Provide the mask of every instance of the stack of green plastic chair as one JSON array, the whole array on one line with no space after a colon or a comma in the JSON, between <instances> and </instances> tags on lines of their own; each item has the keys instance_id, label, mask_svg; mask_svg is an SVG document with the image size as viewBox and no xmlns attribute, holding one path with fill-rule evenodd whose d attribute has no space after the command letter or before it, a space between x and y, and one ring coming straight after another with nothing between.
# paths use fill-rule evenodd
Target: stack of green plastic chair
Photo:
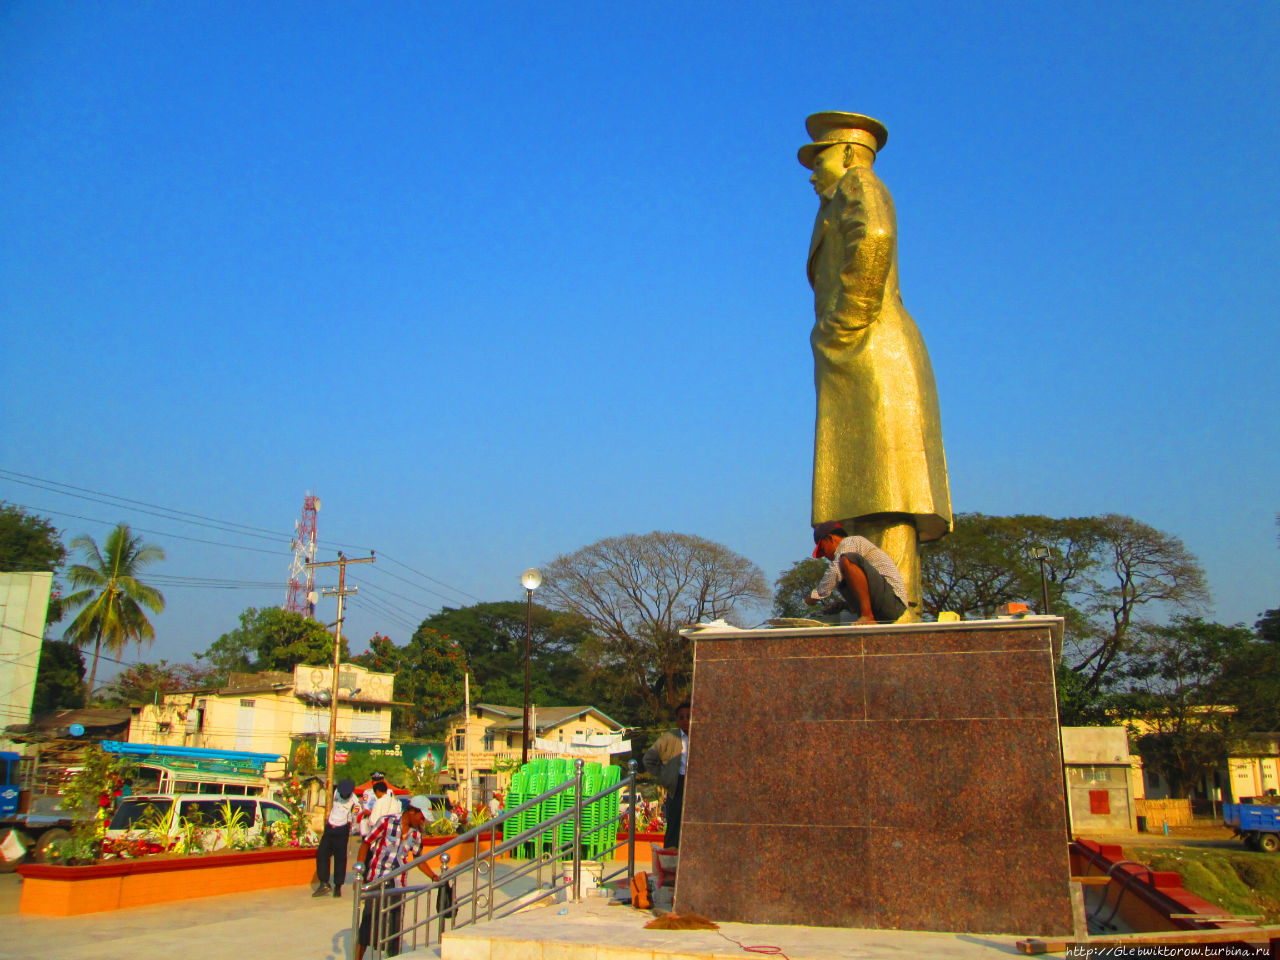
<instances>
[{"instance_id":1,"label":"stack of green plastic chair","mask_svg":"<svg viewBox=\"0 0 1280 960\"><path fill-rule=\"evenodd\" d=\"M564 758L550 758L548 762L548 773L543 787L544 791L550 790L564 783L567 778L564 774ZM566 809L565 800L565 792L563 791L542 804L542 820L547 820ZM542 841L544 850L554 853L556 846L558 830L554 828L548 828L542 835Z\"/></svg>"},{"instance_id":2,"label":"stack of green plastic chair","mask_svg":"<svg viewBox=\"0 0 1280 960\"><path fill-rule=\"evenodd\" d=\"M523 766L513 776L506 795L508 809L514 808L551 789L571 782L575 774L575 761L569 758L536 758ZM606 827L618 817L621 805L620 795L615 792L607 798L588 804L582 812L583 851L588 858L598 858L616 843L616 823ZM532 808L509 819L506 835L513 836L531 829L560 813L571 812L575 801L575 792L571 787ZM515 851L518 856L537 857L556 850L571 851L574 825L572 816L556 827L541 831ZM620 779L620 768L611 764L604 765L593 761L583 765L583 796L590 796L616 785Z\"/></svg>"},{"instance_id":3,"label":"stack of green plastic chair","mask_svg":"<svg viewBox=\"0 0 1280 960\"><path fill-rule=\"evenodd\" d=\"M594 801L585 807L583 813L583 828L582 832L585 854L588 859L596 859L600 847L601 812L604 806L601 801ZM591 763L584 772L584 796L590 796L599 792L603 787L605 772L598 763Z\"/></svg>"},{"instance_id":4,"label":"stack of green plastic chair","mask_svg":"<svg viewBox=\"0 0 1280 960\"><path fill-rule=\"evenodd\" d=\"M526 771L522 768L513 774L505 795L505 809L510 810L516 808L529 799L527 777ZM521 832L524 814L517 814L506 822L504 830L504 837L510 838L515 836Z\"/></svg>"},{"instance_id":5,"label":"stack of green plastic chair","mask_svg":"<svg viewBox=\"0 0 1280 960\"><path fill-rule=\"evenodd\" d=\"M598 800L590 804L584 816L584 836L587 848L587 856L591 859L598 859L616 843L616 822L610 829L607 825L617 817L619 809L619 798L616 792L602 800ZM617 785L619 779L619 768L611 764L599 769L598 775L586 792L591 795ZM592 827L589 833L585 824L589 822Z\"/></svg>"}]
</instances>

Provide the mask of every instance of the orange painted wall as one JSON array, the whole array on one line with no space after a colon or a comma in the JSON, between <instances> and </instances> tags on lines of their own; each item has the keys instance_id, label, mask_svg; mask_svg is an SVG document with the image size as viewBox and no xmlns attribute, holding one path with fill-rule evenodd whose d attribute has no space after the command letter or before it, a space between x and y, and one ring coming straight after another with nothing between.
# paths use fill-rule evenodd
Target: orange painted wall
<instances>
[{"instance_id":1,"label":"orange painted wall","mask_svg":"<svg viewBox=\"0 0 1280 960\"><path fill-rule=\"evenodd\" d=\"M268 888L308 884L315 873L314 852L304 859L198 867L193 868L74 879L24 875L19 912L38 915L69 916Z\"/></svg>"}]
</instances>

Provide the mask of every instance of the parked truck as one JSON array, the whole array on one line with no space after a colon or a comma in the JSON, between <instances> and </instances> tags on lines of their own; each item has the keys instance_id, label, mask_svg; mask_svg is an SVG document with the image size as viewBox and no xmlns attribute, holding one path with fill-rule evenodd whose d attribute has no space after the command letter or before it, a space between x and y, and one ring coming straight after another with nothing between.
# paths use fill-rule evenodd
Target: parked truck
<instances>
[{"instance_id":1,"label":"parked truck","mask_svg":"<svg viewBox=\"0 0 1280 960\"><path fill-rule=\"evenodd\" d=\"M64 765L40 764L37 758L25 758L15 752L0 752L0 834L14 833L16 839L26 851L28 858L43 860L49 844L69 837L77 818L74 813L63 810L60 789L63 782L75 773L75 768ZM11 866L14 861L6 860L6 864Z\"/></svg>"},{"instance_id":2,"label":"parked truck","mask_svg":"<svg viewBox=\"0 0 1280 960\"><path fill-rule=\"evenodd\" d=\"M1250 849L1274 853L1280 850L1280 806L1245 803L1223 803L1223 825L1233 828L1237 836L1242 838L1245 846Z\"/></svg>"}]
</instances>

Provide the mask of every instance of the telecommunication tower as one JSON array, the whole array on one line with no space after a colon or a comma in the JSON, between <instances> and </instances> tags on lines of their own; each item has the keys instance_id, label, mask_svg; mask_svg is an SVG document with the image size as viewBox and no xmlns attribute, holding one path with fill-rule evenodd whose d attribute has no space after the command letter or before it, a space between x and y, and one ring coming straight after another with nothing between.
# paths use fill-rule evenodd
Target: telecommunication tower
<instances>
[{"instance_id":1,"label":"telecommunication tower","mask_svg":"<svg viewBox=\"0 0 1280 960\"><path fill-rule=\"evenodd\" d=\"M320 498L308 493L305 498L300 519L295 524L295 534L291 545L294 552L290 570L287 595L284 609L313 618L315 609L314 570L306 565L315 561L317 533L317 514L320 507Z\"/></svg>"}]
</instances>

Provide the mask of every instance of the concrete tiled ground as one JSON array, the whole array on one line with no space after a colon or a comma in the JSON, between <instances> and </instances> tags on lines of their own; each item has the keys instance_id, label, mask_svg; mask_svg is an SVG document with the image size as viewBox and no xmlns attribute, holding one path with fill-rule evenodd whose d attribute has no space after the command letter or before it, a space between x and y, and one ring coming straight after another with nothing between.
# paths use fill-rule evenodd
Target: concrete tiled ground
<instances>
[{"instance_id":1,"label":"concrete tiled ground","mask_svg":"<svg viewBox=\"0 0 1280 960\"><path fill-rule=\"evenodd\" d=\"M55 960L115 960L119 958L165 957L186 960L240 960L267 957L276 960L346 960L351 900L310 897L310 887L278 889L68 918L29 917L16 914L19 879L13 875L0 875L0 911L4 934L0 939L0 958ZM642 928L652 915L592 898L580 904L551 904L506 919L446 934L442 960L750 960L755 956L724 937L749 945L777 945L792 960L902 960L907 957L935 957L944 960L988 960L1017 954L1014 937L725 924L720 931L652 931ZM413 953L414 958L441 957L441 948Z\"/></svg>"},{"instance_id":2,"label":"concrete tiled ground","mask_svg":"<svg viewBox=\"0 0 1280 960\"><path fill-rule=\"evenodd\" d=\"M351 899L311 898L311 887L285 888L205 898L154 906L65 918L27 916L16 913L19 878L13 874L0 876L0 906L12 908L1 920L0 958L55 960L137 960L154 957L182 960L252 960L259 957L274 960L346 960Z\"/></svg>"},{"instance_id":3,"label":"concrete tiled ground","mask_svg":"<svg viewBox=\"0 0 1280 960\"><path fill-rule=\"evenodd\" d=\"M1017 937L967 935L786 926L722 924L719 931L664 931L643 929L652 916L623 906L610 906L602 899L591 899L579 904L555 905L444 935L442 960L695 960L747 960L760 954L744 951L743 946L776 946L792 960L901 960L906 957L926 957L947 960L980 960L1017 955Z\"/></svg>"}]
</instances>

